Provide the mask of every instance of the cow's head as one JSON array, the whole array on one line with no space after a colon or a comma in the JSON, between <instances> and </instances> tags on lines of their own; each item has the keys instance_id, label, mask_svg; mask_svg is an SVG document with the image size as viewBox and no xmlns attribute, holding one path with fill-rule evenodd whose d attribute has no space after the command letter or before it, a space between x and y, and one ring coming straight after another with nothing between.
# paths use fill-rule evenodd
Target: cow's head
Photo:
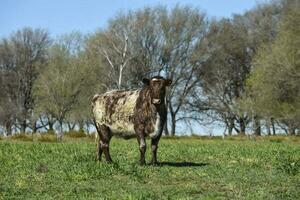
<instances>
[{"instance_id":1,"label":"cow's head","mask_svg":"<svg viewBox=\"0 0 300 200\"><path fill-rule=\"evenodd\" d=\"M163 77L159 76L155 76L150 79L145 78L143 79L143 83L149 87L150 92L151 102L156 105L158 105L164 102L166 87L171 85L172 81L171 79L164 79Z\"/></svg>"}]
</instances>

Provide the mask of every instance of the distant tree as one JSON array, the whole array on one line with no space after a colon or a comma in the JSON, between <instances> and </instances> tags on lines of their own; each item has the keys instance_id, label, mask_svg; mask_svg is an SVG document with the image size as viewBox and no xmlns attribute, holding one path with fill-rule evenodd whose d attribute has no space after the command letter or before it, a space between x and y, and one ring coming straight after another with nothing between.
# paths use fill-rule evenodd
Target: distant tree
<instances>
[{"instance_id":1,"label":"distant tree","mask_svg":"<svg viewBox=\"0 0 300 200\"><path fill-rule=\"evenodd\" d=\"M202 114L206 113L208 117L212 119L212 121L220 121L225 124L229 131L229 135L231 135L234 128L238 133L244 134L246 130L246 126L249 120L247 113L239 112L237 105L237 99L240 98L244 90L245 80L250 71L251 56L247 52L248 43L247 36L247 29L244 27L228 19L224 19L218 22L211 22L210 29L203 43L199 48L199 52L206 52L207 56L199 73L201 77L199 85L198 85L201 89L196 90L190 104L202 111Z\"/></svg>"},{"instance_id":2,"label":"distant tree","mask_svg":"<svg viewBox=\"0 0 300 200\"><path fill-rule=\"evenodd\" d=\"M93 71L84 64L81 56L83 49L82 45L83 41L81 35L77 33L73 33L68 35L63 36L50 50L49 60L47 66L44 68L35 85L35 96L37 100L37 112L40 113L42 112L55 118L59 123L62 131L64 121L68 115L72 114L72 111L78 111L81 109L86 109L87 106L82 107L89 104L91 98L89 90L96 84L91 80L93 76L94 78Z\"/></svg>"},{"instance_id":3,"label":"distant tree","mask_svg":"<svg viewBox=\"0 0 300 200\"><path fill-rule=\"evenodd\" d=\"M277 119L281 123L287 126L290 134L294 135L297 129L299 129L300 113L300 86L300 70L299 48L300 42L299 38L300 32L299 25L300 15L299 2L294 2L287 7L284 13L284 17L280 27L278 36L272 44L263 46L258 52L254 63L255 69L249 79L249 93L250 98L253 103L252 109L264 116Z\"/></svg>"},{"instance_id":4,"label":"distant tree","mask_svg":"<svg viewBox=\"0 0 300 200\"><path fill-rule=\"evenodd\" d=\"M15 121L15 119L18 113L16 96L17 94L18 85L15 81L16 74L12 71L8 70L0 70L0 97L1 95L0 102L0 123L4 128L5 126L6 135L11 135L12 133L12 127Z\"/></svg>"},{"instance_id":5,"label":"distant tree","mask_svg":"<svg viewBox=\"0 0 300 200\"><path fill-rule=\"evenodd\" d=\"M256 125L255 132L260 135L260 118L257 114L248 112L240 108L240 103L245 91L245 86L246 80L250 73L253 67L252 61L257 49L263 44L272 42L277 34L277 25L281 17L282 9L282 3L273 1L265 4L261 4L241 15L235 15L230 19L224 18L218 21L212 20L210 24L209 30L201 44L198 48L199 54L206 55L199 73L200 81L195 90L187 108L187 112L200 113L200 119L206 122L215 123L220 122L225 125L230 136L234 130L240 134L244 134L249 123L251 120Z\"/></svg>"},{"instance_id":6,"label":"distant tree","mask_svg":"<svg viewBox=\"0 0 300 200\"><path fill-rule=\"evenodd\" d=\"M188 100L191 98L191 92L199 81L200 77L197 71L202 65L203 59L203 55L196 55L197 46L202 42L207 28L207 22L205 14L196 9L189 7L180 7L178 6L169 12L163 12L160 17L160 25L162 30L163 42L161 47L162 49L162 53L160 57L160 61L161 73L171 78L173 82L168 91L167 96L167 104L169 109L171 120L171 135L175 135L176 131L176 125L178 121L189 119L189 120L193 119L191 115L184 114L183 109Z\"/></svg>"},{"instance_id":7,"label":"distant tree","mask_svg":"<svg viewBox=\"0 0 300 200\"><path fill-rule=\"evenodd\" d=\"M12 131L12 126L14 122L15 117L18 112L17 105L18 83L16 80L17 74L15 70L14 59L11 45L7 39L3 39L0 43L0 97L1 95L0 102L0 125L5 126L6 135L11 135Z\"/></svg>"},{"instance_id":8,"label":"distant tree","mask_svg":"<svg viewBox=\"0 0 300 200\"><path fill-rule=\"evenodd\" d=\"M115 85L118 89L122 89L122 82L124 78L125 68L129 65L129 61L133 58L132 57L130 49L129 32L130 30L127 23L124 23L125 19L124 20L120 20L116 22L111 21L107 30L103 31L99 31L89 39L88 46L90 51L89 53L98 56L93 59L99 59L102 63L106 63L107 68L106 73L103 80L108 80L104 87L113 88Z\"/></svg>"},{"instance_id":9,"label":"distant tree","mask_svg":"<svg viewBox=\"0 0 300 200\"><path fill-rule=\"evenodd\" d=\"M98 70L95 66L91 65L90 64L88 59L85 53L85 49L81 52L80 52L77 58L78 65L82 68L84 74L82 75L85 79L83 83L87 85L82 86L83 88L80 94L77 98L77 101L76 106L74 106L72 110L68 113L67 117L67 121L71 123L72 124L71 126L77 125L79 129L79 131L84 131L84 126L86 126L86 130L88 131L88 127L93 123L91 111L91 101L93 96L97 93L102 90L102 88L101 84L99 84L97 75L96 71Z\"/></svg>"},{"instance_id":10,"label":"distant tree","mask_svg":"<svg viewBox=\"0 0 300 200\"><path fill-rule=\"evenodd\" d=\"M235 15L235 22L244 26L245 26L248 31L247 35L249 43L248 49L248 53L250 54L252 60L258 49L263 45L271 43L276 38L278 31L278 24L282 17L283 7L284 7L283 2L285 1L270 1L266 3L261 3L257 4L254 8L246 12L242 15ZM261 123L262 117L257 113L248 113L249 117L252 118L253 129L253 133L257 135L261 135ZM270 119L264 119L268 127L270 122L273 128L274 126L274 120ZM251 64L251 70L253 65Z\"/></svg>"},{"instance_id":11,"label":"distant tree","mask_svg":"<svg viewBox=\"0 0 300 200\"><path fill-rule=\"evenodd\" d=\"M168 89L167 96L167 103L170 113L171 121L171 134L175 136L176 126L177 122L188 117L182 113L183 106L189 97L189 93L196 84L199 79L196 75L196 71L200 66L202 56L195 56L194 52L199 42L201 41L206 30L207 24L205 14L196 9L189 7L183 7L177 6L170 11L163 7L147 8L136 11L131 11L125 14L120 14L109 22L108 30L98 32L89 39L88 44L88 54L92 62L102 67L99 71L99 76L103 77L102 82L107 89L118 88L134 88L138 86L143 76L162 75L173 79L173 85Z\"/></svg>"},{"instance_id":12,"label":"distant tree","mask_svg":"<svg viewBox=\"0 0 300 200\"><path fill-rule=\"evenodd\" d=\"M18 115L15 114L14 117L17 118L21 128L21 132L25 132L27 127L29 127L34 106L34 99L32 95L32 87L39 74L39 68L46 62L47 49L50 44L50 39L48 34L45 30L41 29L24 28L12 34L9 38L2 41L1 50L1 58L2 78L4 75L6 80L2 79L4 88L6 88L6 103L11 102L15 108L11 110L17 110ZM10 114L10 119L13 119Z\"/></svg>"}]
</instances>

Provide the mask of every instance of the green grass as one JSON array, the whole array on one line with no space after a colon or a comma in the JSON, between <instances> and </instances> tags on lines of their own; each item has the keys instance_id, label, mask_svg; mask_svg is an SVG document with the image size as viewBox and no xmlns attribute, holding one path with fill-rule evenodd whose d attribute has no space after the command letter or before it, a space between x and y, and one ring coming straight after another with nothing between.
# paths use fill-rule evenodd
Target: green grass
<instances>
[{"instance_id":1,"label":"green grass","mask_svg":"<svg viewBox=\"0 0 300 200\"><path fill-rule=\"evenodd\" d=\"M246 141L230 140L215 140L191 138L162 139L159 145L158 157L163 163L158 166L146 166L142 167L138 165L139 152L137 143L135 139L131 140L113 139L111 145L111 154L116 164L110 164L95 161L95 146L91 139L79 138L58 143L18 141L9 139L0 140L0 199L300 199L300 144L298 140L285 140L281 142L266 140ZM150 162L150 152L148 147L147 156L147 161Z\"/></svg>"}]
</instances>

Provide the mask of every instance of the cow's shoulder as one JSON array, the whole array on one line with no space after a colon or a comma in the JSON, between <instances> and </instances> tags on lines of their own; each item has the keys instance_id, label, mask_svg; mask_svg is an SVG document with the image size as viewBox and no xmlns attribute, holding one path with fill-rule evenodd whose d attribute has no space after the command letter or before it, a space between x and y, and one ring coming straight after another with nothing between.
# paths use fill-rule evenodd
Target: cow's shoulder
<instances>
[{"instance_id":1,"label":"cow's shoulder","mask_svg":"<svg viewBox=\"0 0 300 200\"><path fill-rule=\"evenodd\" d=\"M136 90L111 90L107 92L100 94L98 94L94 95L92 102L93 102L93 105L98 104L104 104L109 108L117 106L123 106L121 105L128 106L132 107L131 106L136 103L136 99L138 98L140 91L139 89L134 89Z\"/></svg>"}]
</instances>

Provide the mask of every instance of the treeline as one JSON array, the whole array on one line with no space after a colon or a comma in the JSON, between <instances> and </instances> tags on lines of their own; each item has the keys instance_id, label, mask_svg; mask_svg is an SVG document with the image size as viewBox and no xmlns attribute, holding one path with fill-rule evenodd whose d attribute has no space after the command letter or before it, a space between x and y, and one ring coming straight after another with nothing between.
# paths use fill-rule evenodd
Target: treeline
<instances>
[{"instance_id":1,"label":"treeline","mask_svg":"<svg viewBox=\"0 0 300 200\"><path fill-rule=\"evenodd\" d=\"M107 28L85 35L75 32L53 39L45 29L24 28L0 40L0 125L2 132L8 135L21 132L33 132L58 129L79 129L88 131L92 125L90 104L93 94L113 89L131 89L141 86L141 81L144 76L160 75L171 78L174 82L167 92L168 119L169 125L165 127L165 135L175 135L177 123L182 122L190 126L194 123L207 124L220 124L224 126L228 135L236 134L244 134L248 131L258 135L263 133L275 134L278 128L292 135L299 133L300 121L300 68L299 64L300 6L298 0L284 0L260 4L243 14L217 20L208 18L204 12L190 6L177 6L170 10L164 7L147 8L118 14L108 22Z\"/></svg>"}]
</instances>

